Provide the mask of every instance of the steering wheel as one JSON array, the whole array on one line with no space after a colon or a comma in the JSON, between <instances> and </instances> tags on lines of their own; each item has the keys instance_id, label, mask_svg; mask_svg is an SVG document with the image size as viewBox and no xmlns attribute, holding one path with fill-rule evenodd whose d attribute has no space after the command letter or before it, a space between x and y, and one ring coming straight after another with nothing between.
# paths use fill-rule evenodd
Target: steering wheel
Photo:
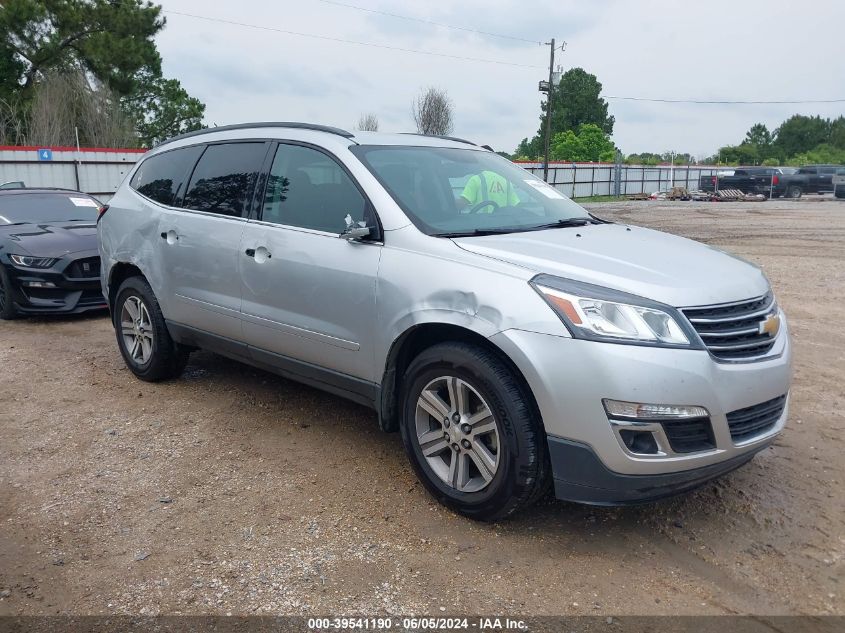
<instances>
[{"instance_id":1,"label":"steering wheel","mask_svg":"<svg viewBox=\"0 0 845 633\"><path fill-rule=\"evenodd\" d=\"M480 213L482 209L488 206L494 206L492 212L500 208L500 205L496 202L492 200L486 200L472 206L470 210L469 209L469 214L475 214Z\"/></svg>"}]
</instances>

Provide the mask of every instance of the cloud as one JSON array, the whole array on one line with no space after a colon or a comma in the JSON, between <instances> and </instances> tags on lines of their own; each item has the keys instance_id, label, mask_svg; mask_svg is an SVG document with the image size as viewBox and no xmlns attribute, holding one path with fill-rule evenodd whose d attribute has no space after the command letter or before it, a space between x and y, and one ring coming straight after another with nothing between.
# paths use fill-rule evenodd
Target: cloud
<instances>
[{"instance_id":1,"label":"cloud","mask_svg":"<svg viewBox=\"0 0 845 633\"><path fill-rule=\"evenodd\" d=\"M410 104L422 86L435 85L447 90L456 107L456 133L509 151L538 128L540 96L536 84L547 75L548 47L453 30L316 2L241 0L236 3L210 3L199 0L163 0L164 9L334 38L533 66L526 68L428 56L298 36L167 14L168 26L157 39L166 74L180 80L187 90L207 104L207 121L219 123L267 119L297 119L350 127L364 111L377 114L385 131L413 131ZM845 21L845 4L834 0L814 3L812 10L793 12L794 2L783 0L712 1L706 4L662 0L591 0L545 0L528 4L515 0L469 0L423 4L372 0L344 0L361 6L543 42L552 37L569 44L557 61L564 69L579 66L596 75L609 95L672 98L735 99L816 99L845 97L845 56L841 55L840 28ZM699 106L610 100L610 111L616 118L614 141L626 152L675 150L702 155L712 153L721 145L740 141L749 127L759 121L773 128L794 112L835 116L843 113L843 105L769 106Z\"/></svg>"}]
</instances>

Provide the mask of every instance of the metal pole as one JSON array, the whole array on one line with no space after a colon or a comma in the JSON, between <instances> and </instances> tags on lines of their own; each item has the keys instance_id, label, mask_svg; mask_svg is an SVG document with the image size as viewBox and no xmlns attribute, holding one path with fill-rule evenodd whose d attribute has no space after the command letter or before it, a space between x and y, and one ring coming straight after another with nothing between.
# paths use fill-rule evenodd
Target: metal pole
<instances>
[{"instance_id":1,"label":"metal pole","mask_svg":"<svg viewBox=\"0 0 845 633\"><path fill-rule=\"evenodd\" d=\"M75 127L76 153L76 162L74 163L75 171L76 188L78 191L81 190L80 175L79 171L80 167L80 147L79 140L78 127Z\"/></svg>"},{"instance_id":2,"label":"metal pole","mask_svg":"<svg viewBox=\"0 0 845 633\"><path fill-rule=\"evenodd\" d=\"M671 151L670 156L671 156L670 171L670 178L671 182L670 187L674 189L674 158L675 154L674 151Z\"/></svg>"},{"instance_id":3,"label":"metal pole","mask_svg":"<svg viewBox=\"0 0 845 633\"><path fill-rule=\"evenodd\" d=\"M544 152L544 181L548 182L549 157L550 151L551 121L553 106L553 90L554 92L553 79L554 58L555 50L555 40L553 37L550 42L549 87L547 95L546 122Z\"/></svg>"},{"instance_id":4,"label":"metal pole","mask_svg":"<svg viewBox=\"0 0 845 633\"><path fill-rule=\"evenodd\" d=\"M615 160L613 179L614 179L613 195L617 198L619 198L621 194L621 174L622 156L621 151L617 150Z\"/></svg>"}]
</instances>

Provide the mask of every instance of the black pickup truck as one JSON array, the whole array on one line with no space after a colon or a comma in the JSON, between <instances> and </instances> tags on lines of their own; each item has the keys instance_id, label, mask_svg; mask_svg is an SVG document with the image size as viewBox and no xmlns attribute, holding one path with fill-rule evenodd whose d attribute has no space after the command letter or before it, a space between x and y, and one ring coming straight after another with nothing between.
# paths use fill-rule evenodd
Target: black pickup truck
<instances>
[{"instance_id":1,"label":"black pickup truck","mask_svg":"<svg viewBox=\"0 0 845 633\"><path fill-rule=\"evenodd\" d=\"M803 192L808 191L809 177L794 168L782 167L740 167L735 169L733 175L718 176L712 175L700 177L699 188L704 191L735 189L748 194L762 194L768 197L776 197L799 198Z\"/></svg>"},{"instance_id":2,"label":"black pickup truck","mask_svg":"<svg viewBox=\"0 0 845 633\"><path fill-rule=\"evenodd\" d=\"M835 191L832 182L833 176L843 167L840 165L807 165L801 167L798 171L798 175L807 179L807 183L803 191L806 193L814 193L821 194Z\"/></svg>"}]
</instances>

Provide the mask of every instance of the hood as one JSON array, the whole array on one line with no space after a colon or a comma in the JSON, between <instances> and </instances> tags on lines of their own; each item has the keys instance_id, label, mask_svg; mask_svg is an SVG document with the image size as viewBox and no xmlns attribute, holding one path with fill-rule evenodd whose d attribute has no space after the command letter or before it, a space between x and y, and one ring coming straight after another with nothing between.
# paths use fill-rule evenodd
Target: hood
<instances>
[{"instance_id":1,"label":"hood","mask_svg":"<svg viewBox=\"0 0 845 633\"><path fill-rule=\"evenodd\" d=\"M29 224L0 227L0 237L7 245L9 252L19 252L36 256L58 258L70 253L97 250L97 237L96 226L95 222L58 222L51 224Z\"/></svg>"},{"instance_id":2,"label":"hood","mask_svg":"<svg viewBox=\"0 0 845 633\"><path fill-rule=\"evenodd\" d=\"M624 291L677 307L704 305L744 300L765 294L770 285L759 268L739 258L695 241L648 229L617 224L599 224L579 227L477 237L455 238L457 245L466 251L511 263L538 273L544 273Z\"/></svg>"}]
</instances>

